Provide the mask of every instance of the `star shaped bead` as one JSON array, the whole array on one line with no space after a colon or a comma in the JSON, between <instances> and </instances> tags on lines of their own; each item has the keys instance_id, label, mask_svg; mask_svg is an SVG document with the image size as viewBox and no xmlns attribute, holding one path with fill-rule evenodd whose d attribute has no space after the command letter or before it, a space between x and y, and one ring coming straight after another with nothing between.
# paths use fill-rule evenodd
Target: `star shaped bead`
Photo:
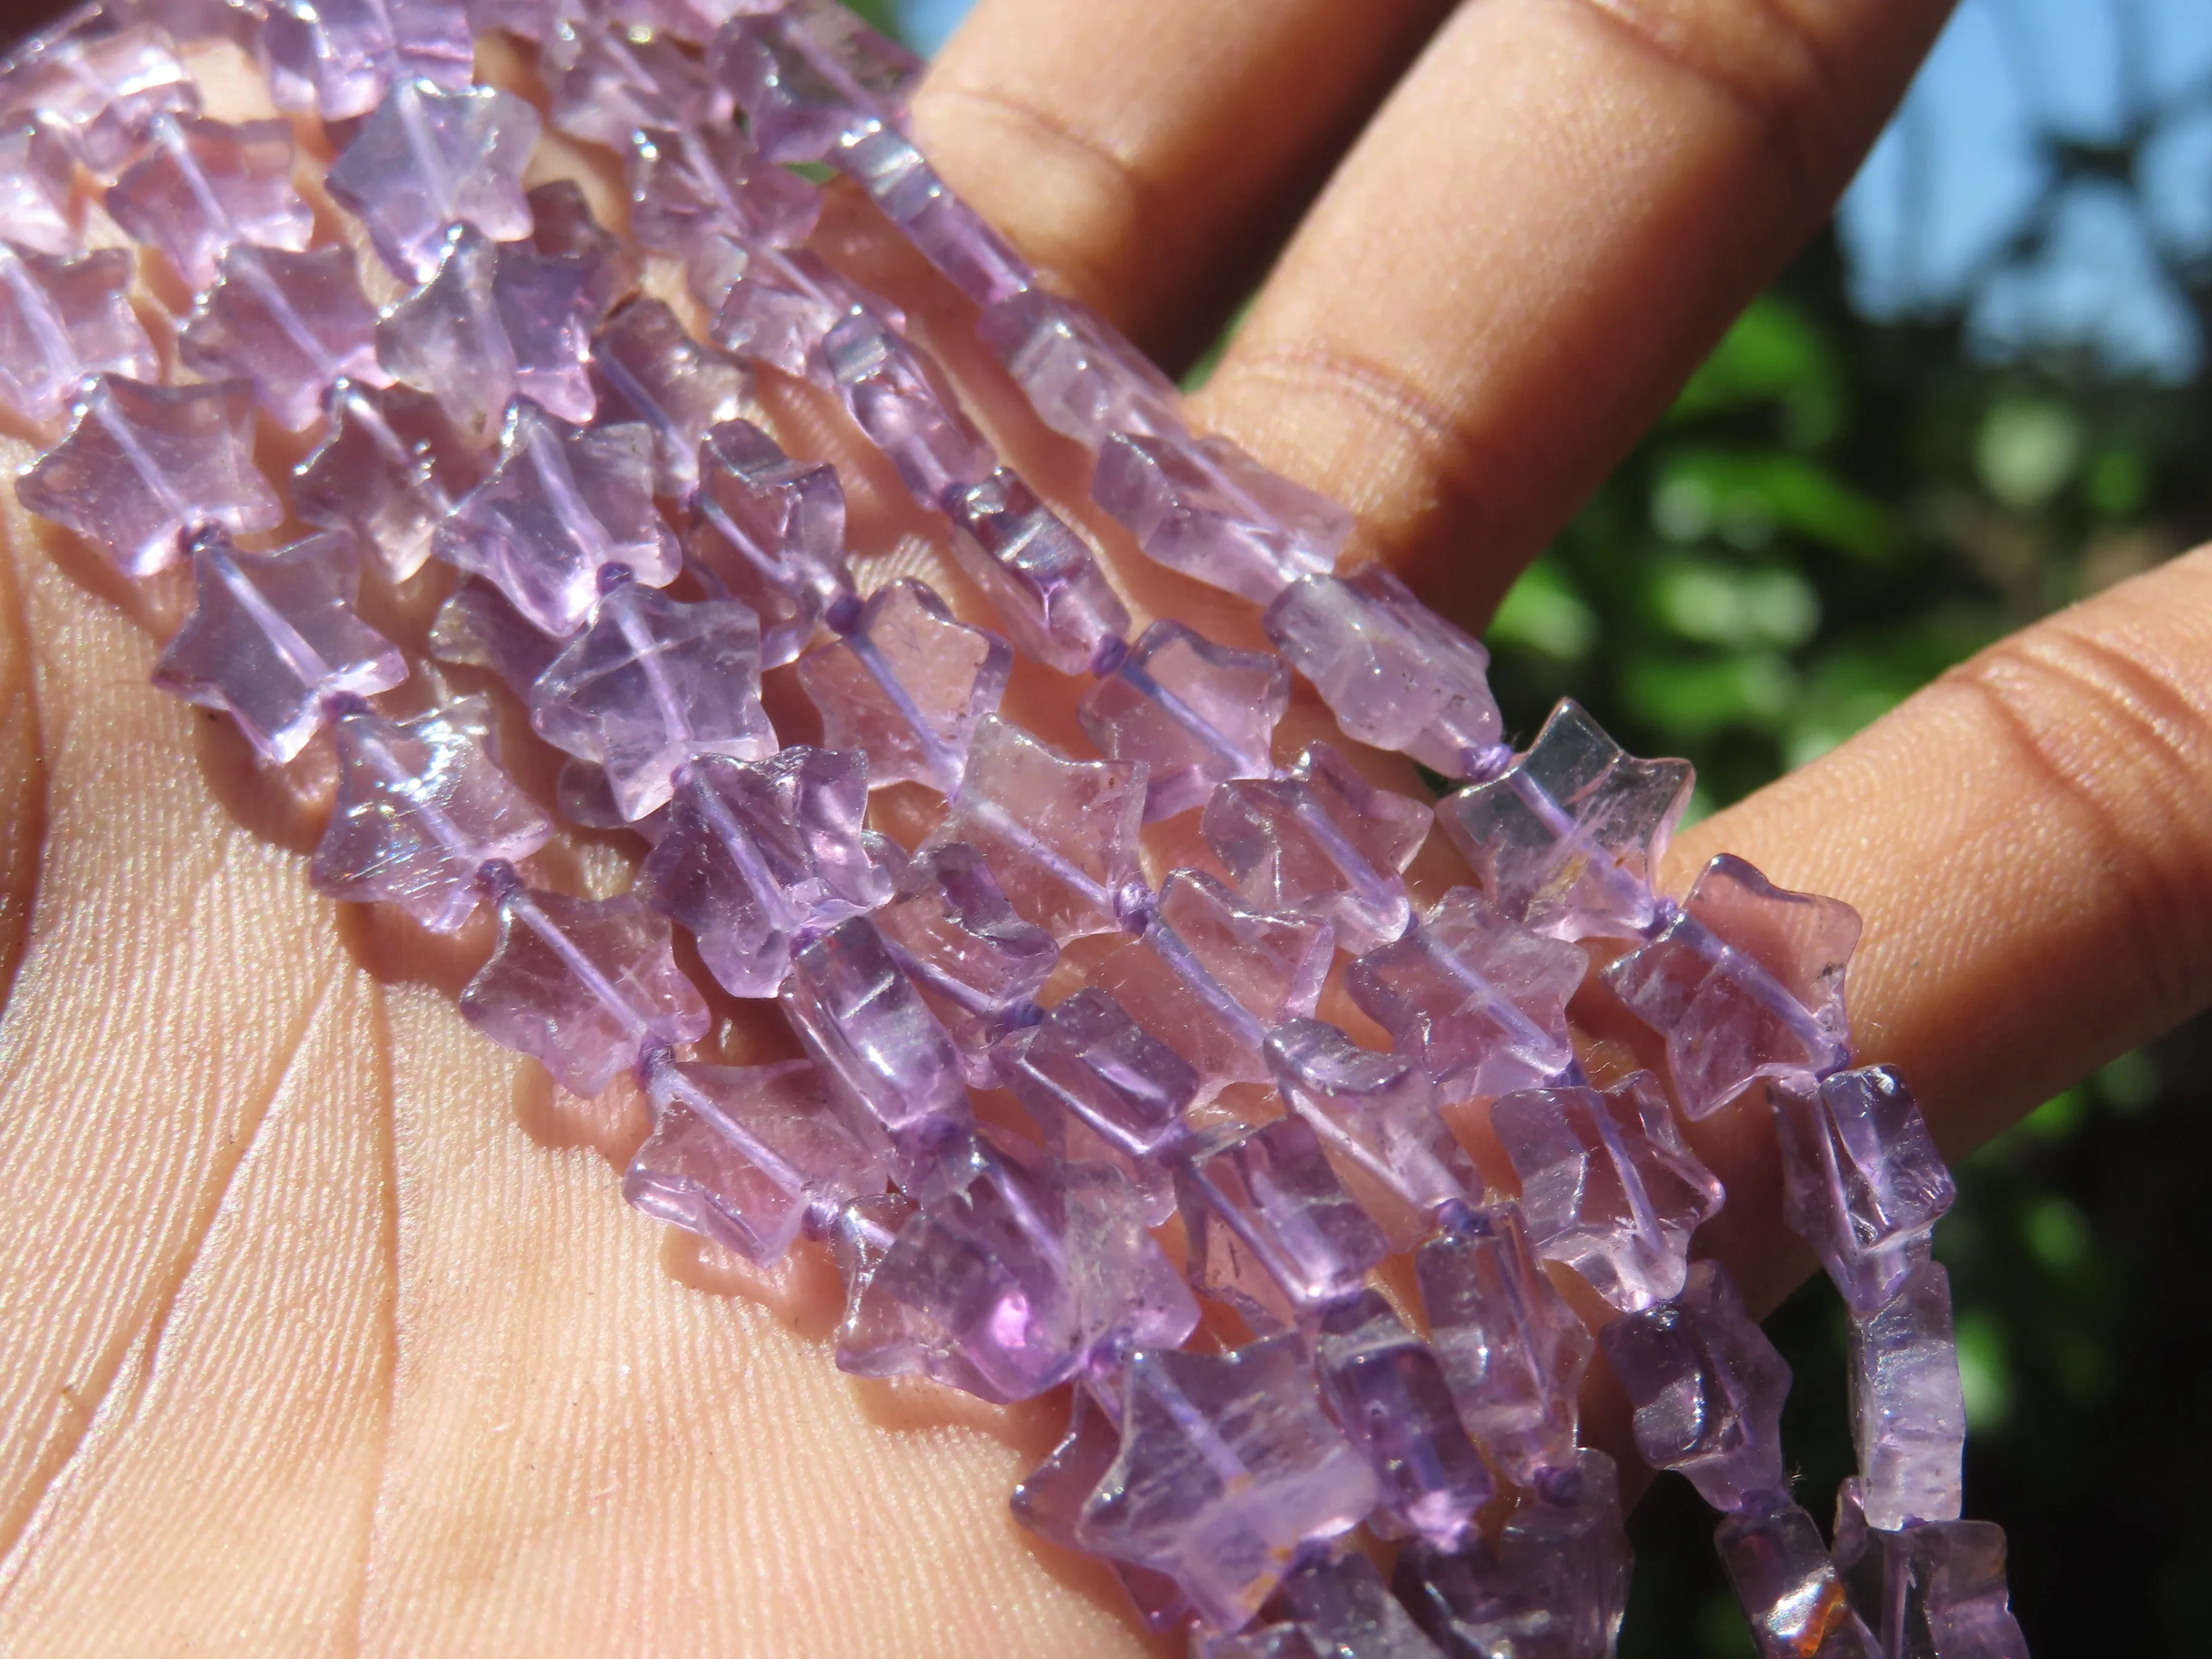
<instances>
[{"instance_id":1,"label":"star shaped bead","mask_svg":"<svg viewBox=\"0 0 2212 1659\"><path fill-rule=\"evenodd\" d=\"M159 360L128 299L135 264L128 250L107 248L76 258L61 258L0 240L0 404L36 427L49 427L61 417L84 377L106 371L146 380L159 374Z\"/></svg>"},{"instance_id":2,"label":"star shaped bead","mask_svg":"<svg viewBox=\"0 0 2212 1659\"><path fill-rule=\"evenodd\" d=\"M830 617L849 628L860 607L845 551L846 500L834 466L792 459L760 428L741 419L716 425L703 437L696 454L698 482L688 544L694 559L734 597L751 605L763 619L763 666L779 666L799 655L818 622Z\"/></svg>"},{"instance_id":3,"label":"star shaped bead","mask_svg":"<svg viewBox=\"0 0 2212 1659\"><path fill-rule=\"evenodd\" d=\"M291 183L295 145L289 124L279 119L235 124L165 115L155 118L149 129L149 153L125 171L105 197L108 211L127 233L165 254L189 287L198 290L215 280L222 252L237 242L295 251L306 248L313 233L313 210Z\"/></svg>"},{"instance_id":4,"label":"star shaped bead","mask_svg":"<svg viewBox=\"0 0 2212 1659\"><path fill-rule=\"evenodd\" d=\"M877 125L902 125L908 100L926 67L921 58L870 28L844 7L827 0L795 0L794 3L737 15L715 42L716 72L735 94L756 141L770 159L778 162L822 161L842 143Z\"/></svg>"},{"instance_id":5,"label":"star shaped bead","mask_svg":"<svg viewBox=\"0 0 2212 1659\"><path fill-rule=\"evenodd\" d=\"M679 130L729 122L730 94L710 78L703 66L665 36L628 37L616 30L588 22L559 25L540 54L552 94L548 119L556 131L591 143L620 149L641 129Z\"/></svg>"},{"instance_id":6,"label":"star shaped bead","mask_svg":"<svg viewBox=\"0 0 2212 1659\"><path fill-rule=\"evenodd\" d=\"M301 431L318 418L327 388L342 375L369 386L389 380L378 361L374 338L376 315L362 291L352 252L336 246L294 253L240 243L225 251L218 264L216 279L200 296L178 340L181 362L209 378L235 376L252 382L258 401L287 429Z\"/></svg>"},{"instance_id":7,"label":"star shaped bead","mask_svg":"<svg viewBox=\"0 0 2212 1659\"><path fill-rule=\"evenodd\" d=\"M719 307L731 281L745 270L750 254L758 250L795 247L811 234L820 212L819 187L763 158L734 123L692 129L652 124L627 136L631 232L641 245L684 261L694 292L708 307Z\"/></svg>"},{"instance_id":8,"label":"star shaped bead","mask_svg":"<svg viewBox=\"0 0 2212 1659\"><path fill-rule=\"evenodd\" d=\"M963 568L987 593L1011 637L1025 651L1062 673L1077 674L1104 668L1126 648L1131 618L1088 542L1041 500L1018 475L1003 466L979 483L951 491L942 505L955 530L951 546Z\"/></svg>"},{"instance_id":9,"label":"star shaped bead","mask_svg":"<svg viewBox=\"0 0 2212 1659\"><path fill-rule=\"evenodd\" d=\"M415 282L428 280L441 258L447 228L458 222L472 227L496 242L529 235L532 222L520 180L542 128L539 117L529 104L512 94L483 86L448 90L424 80L407 80L392 86L330 168L324 181L332 197L362 219L380 256L396 274Z\"/></svg>"},{"instance_id":10,"label":"star shaped bead","mask_svg":"<svg viewBox=\"0 0 2212 1659\"><path fill-rule=\"evenodd\" d=\"M866 309L848 313L825 337L821 350L836 390L856 425L886 455L916 501L926 508L939 508L951 490L982 482L998 468L994 450L963 411L933 359Z\"/></svg>"},{"instance_id":11,"label":"star shaped bead","mask_svg":"<svg viewBox=\"0 0 2212 1659\"><path fill-rule=\"evenodd\" d=\"M97 176L111 179L138 155L153 123L161 116L193 117L202 109L199 92L178 54L176 39L161 23L143 18L109 30L104 9L76 14L88 25L44 36L14 57L8 102L11 109L33 110L66 132L77 152Z\"/></svg>"},{"instance_id":12,"label":"star shaped bead","mask_svg":"<svg viewBox=\"0 0 2212 1659\"><path fill-rule=\"evenodd\" d=\"M977 324L978 335L1006 367L1044 423L1096 451L1115 430L1148 435L1180 435L1184 430L1176 387L1147 358L1093 310L1080 302L1033 286L986 307Z\"/></svg>"},{"instance_id":13,"label":"star shaped bead","mask_svg":"<svg viewBox=\"0 0 2212 1659\"><path fill-rule=\"evenodd\" d=\"M532 216L530 246L538 255L578 262L586 274L582 296L589 315L602 319L636 289L642 270L640 255L629 239L617 237L598 222L581 188L574 180L562 178L531 188L526 198Z\"/></svg>"},{"instance_id":14,"label":"star shaped bead","mask_svg":"<svg viewBox=\"0 0 2212 1659\"><path fill-rule=\"evenodd\" d=\"M22 248L58 258L67 258L82 252L82 216L75 196L75 158L58 124L36 111L12 115L0 124L0 238Z\"/></svg>"},{"instance_id":15,"label":"star shaped bead","mask_svg":"<svg viewBox=\"0 0 2212 1659\"><path fill-rule=\"evenodd\" d=\"M435 527L480 477L483 460L464 441L434 398L403 386L378 386L344 377L333 385L325 402L330 426L314 451L294 469L293 499L299 517L310 523L348 532L374 556L392 581L404 581L429 557Z\"/></svg>"},{"instance_id":16,"label":"star shaped bead","mask_svg":"<svg viewBox=\"0 0 2212 1659\"><path fill-rule=\"evenodd\" d=\"M1469 1158L1438 1115L1425 1070L1407 1056L1361 1048L1340 1028L1308 1018L1293 1018L1271 1030L1262 1048L1272 1076L1286 1104L1344 1159L1360 1169L1424 1219L1450 1205L1465 1205L1481 1194L1482 1182Z\"/></svg>"},{"instance_id":17,"label":"star shaped bead","mask_svg":"<svg viewBox=\"0 0 2212 1659\"><path fill-rule=\"evenodd\" d=\"M673 497L688 496L698 483L698 447L709 429L752 410L750 376L724 355L692 339L672 309L659 299L638 298L622 307L593 336L589 348L590 375L599 423L640 421L653 433L656 493Z\"/></svg>"},{"instance_id":18,"label":"star shaped bead","mask_svg":"<svg viewBox=\"0 0 2212 1659\"><path fill-rule=\"evenodd\" d=\"M474 76L471 22L461 0L270 0L264 32L273 96L281 108L317 111L329 123L362 116L374 109L393 84L419 76L447 89L466 88Z\"/></svg>"},{"instance_id":19,"label":"star shaped bead","mask_svg":"<svg viewBox=\"0 0 2212 1659\"><path fill-rule=\"evenodd\" d=\"M1102 753L1114 759L1144 762L1148 768L1147 820L1165 818L1204 804L1220 783L1231 778L1259 778L1272 774L1272 733L1290 705L1290 670L1273 653L1247 652L1217 645L1178 623L1161 620L1150 626L1111 672L1099 678L1079 702L1079 722Z\"/></svg>"}]
</instances>

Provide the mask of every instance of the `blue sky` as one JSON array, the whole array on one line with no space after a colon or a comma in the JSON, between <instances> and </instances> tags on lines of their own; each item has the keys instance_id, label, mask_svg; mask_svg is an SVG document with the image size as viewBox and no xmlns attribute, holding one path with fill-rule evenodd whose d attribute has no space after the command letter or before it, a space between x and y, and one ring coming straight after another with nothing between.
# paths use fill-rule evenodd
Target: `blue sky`
<instances>
[{"instance_id":1,"label":"blue sky","mask_svg":"<svg viewBox=\"0 0 2212 1659\"><path fill-rule=\"evenodd\" d=\"M1879 316L1966 302L1976 349L1999 358L2046 343L2090 346L2113 367L2179 380L2197 372L2206 347L2156 257L2212 258L2212 0L1963 0L1941 43L1844 201L1838 218L1859 304ZM2059 203L2042 256L1991 276L1985 266L2041 197L2047 168L2038 134L2099 144L2121 137L2136 112L2166 111L2134 191L2115 184L2076 186ZM899 0L902 31L922 50L934 50L965 13L971 0Z\"/></svg>"}]
</instances>

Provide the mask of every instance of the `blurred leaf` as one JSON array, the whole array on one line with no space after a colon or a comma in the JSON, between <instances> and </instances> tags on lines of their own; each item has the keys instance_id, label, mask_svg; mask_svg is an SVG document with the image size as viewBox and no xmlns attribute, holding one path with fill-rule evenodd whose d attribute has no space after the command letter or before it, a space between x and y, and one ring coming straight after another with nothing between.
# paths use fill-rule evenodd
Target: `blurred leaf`
<instances>
[{"instance_id":1,"label":"blurred leaf","mask_svg":"<svg viewBox=\"0 0 2212 1659\"><path fill-rule=\"evenodd\" d=\"M1826 465L1781 452L1742 453L1707 448L1678 453L1664 461L1652 507L1654 526L1672 540L1695 540L1714 533L1741 548L1764 547L1777 529L1786 529L1861 559L1881 560L1893 553L1899 538L1891 514L1879 501L1843 483Z\"/></svg>"},{"instance_id":2,"label":"blurred leaf","mask_svg":"<svg viewBox=\"0 0 2212 1659\"><path fill-rule=\"evenodd\" d=\"M2148 1053L2139 1049L2123 1055L2101 1069L2096 1075L2097 1088L2103 1099L2116 1110L2129 1114L2138 1112L2153 1103L2159 1097L2164 1081L2158 1062Z\"/></svg>"},{"instance_id":3,"label":"blurred leaf","mask_svg":"<svg viewBox=\"0 0 2212 1659\"><path fill-rule=\"evenodd\" d=\"M2084 437L2078 417L2063 404L2046 400L2009 399L1993 404L1982 425L1975 447L1975 470L1984 489L1999 503L2015 511L2030 511L2049 503L2070 478L2080 459Z\"/></svg>"},{"instance_id":4,"label":"blurred leaf","mask_svg":"<svg viewBox=\"0 0 2212 1659\"><path fill-rule=\"evenodd\" d=\"M2101 451L2089 465L2085 483L2092 511L2106 520L2125 520L2140 513L2149 489L2148 465L2141 453L2131 448L2112 448Z\"/></svg>"},{"instance_id":5,"label":"blurred leaf","mask_svg":"<svg viewBox=\"0 0 2212 1659\"><path fill-rule=\"evenodd\" d=\"M1578 661L1587 653L1598 632L1598 619L1576 592L1565 571L1553 559L1539 559L1510 589L1492 622L1486 636L1493 645L1520 646L1565 662Z\"/></svg>"},{"instance_id":6,"label":"blurred leaf","mask_svg":"<svg viewBox=\"0 0 2212 1659\"><path fill-rule=\"evenodd\" d=\"M1624 688L1644 717L1673 740L1689 743L1732 724L1765 731L1777 729L1786 718L1795 696L1796 678L1785 661L1769 653L1753 653L1717 659L1693 659L1650 658L1631 661L1623 672Z\"/></svg>"},{"instance_id":7,"label":"blurred leaf","mask_svg":"<svg viewBox=\"0 0 2212 1659\"><path fill-rule=\"evenodd\" d=\"M1994 1316L1978 1308L1960 1312L1954 1330L1969 1431L1978 1434L1998 1429L2011 1414L2014 1393L2014 1381L2002 1328Z\"/></svg>"},{"instance_id":8,"label":"blurred leaf","mask_svg":"<svg viewBox=\"0 0 2212 1659\"><path fill-rule=\"evenodd\" d=\"M1653 573L1653 592L1661 617L1684 639L1743 649L1765 647L1785 650L1802 645L1817 632L1820 619L1820 601L1810 584L1795 571L1784 568L1750 570L1705 562L1675 560L1662 562Z\"/></svg>"},{"instance_id":9,"label":"blurred leaf","mask_svg":"<svg viewBox=\"0 0 2212 1659\"><path fill-rule=\"evenodd\" d=\"M1813 448L1831 440L1843 423L1843 392L1828 343L1796 307L1771 293L1759 299L1742 315L1679 395L1671 415L1675 421L1763 404L1778 404L1784 411L1784 436L1796 445Z\"/></svg>"}]
</instances>

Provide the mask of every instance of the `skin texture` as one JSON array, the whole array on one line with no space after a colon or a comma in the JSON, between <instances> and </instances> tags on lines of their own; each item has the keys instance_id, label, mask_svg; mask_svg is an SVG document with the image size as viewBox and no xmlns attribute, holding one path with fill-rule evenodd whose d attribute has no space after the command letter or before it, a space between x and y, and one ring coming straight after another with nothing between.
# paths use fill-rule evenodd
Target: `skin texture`
<instances>
[{"instance_id":1,"label":"skin texture","mask_svg":"<svg viewBox=\"0 0 2212 1659\"><path fill-rule=\"evenodd\" d=\"M580 1103L464 1027L453 996L490 945L482 924L450 942L314 897L303 879L327 791L312 761L264 778L228 726L146 684L181 590L127 589L83 549L24 520L8 496L0 584L0 967L11 967L0 1046L0 1650L10 1655L1096 1656L1152 1651L1098 1570L1027 1540L1006 1517L1006 1492L1057 1436L1059 1401L999 1411L931 1387L848 1380L829 1361L835 1278L814 1253L764 1277L629 1212L617 1176L645 1122L630 1086ZM1830 204L1942 20L1942 6L1876 0L1486 0L1467 6L986 0L923 94L916 122L951 178L1062 280L1167 352L1198 338L1274 228L1305 219L1197 415L1361 512L1360 552L1390 558L1471 625ZM2203 1005L2212 983L2212 713L2197 671L2212 638L2212 554L2196 554L2047 622L1951 674L1841 750L1688 835L1668 865L1675 891L1723 847L1867 917L1850 993L1866 1057L1905 1066L1954 1156L2083 1072ZM1251 608L1145 566L1085 506L1081 456L1023 421L1013 390L966 336L971 314L843 193L819 239L827 257L903 298L1014 465L1098 535L1139 617L1171 614L1231 644L1257 640ZM970 616L988 614L943 560L941 537L817 393L764 384L762 400L787 446L847 464L863 573L922 572ZM1742 1103L1694 1131L1732 1194L1700 1246L1727 1258L1764 1310L1810 1267L1780 1227L1771 1133ZM538 880L592 894L627 885L635 842L574 836L535 862ZM1033 667L1017 674L1009 711L1073 747L1072 684ZM368 612L416 649L436 594L370 586ZM724 1003L724 1058L786 1053L774 1025ZM540 173L577 173L618 223L605 160L550 145ZM549 799L552 764L507 705L508 750L525 784ZM909 841L924 821L918 792L889 793L880 816ZM1430 896L1459 876L1437 837L1416 872ZM1308 704L1279 734L1285 753L1330 726ZM1156 869L1188 855L1188 820L1155 837ZM486 70L527 92L528 73L492 52ZM1592 1420L1620 1443L1601 1388Z\"/></svg>"}]
</instances>

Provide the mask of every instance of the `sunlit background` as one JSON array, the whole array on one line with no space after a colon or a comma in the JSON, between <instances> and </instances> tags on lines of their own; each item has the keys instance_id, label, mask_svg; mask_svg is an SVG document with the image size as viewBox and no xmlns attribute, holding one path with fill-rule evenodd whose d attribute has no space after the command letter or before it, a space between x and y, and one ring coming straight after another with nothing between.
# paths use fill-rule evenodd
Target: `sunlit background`
<instances>
[{"instance_id":1,"label":"sunlit background","mask_svg":"<svg viewBox=\"0 0 2212 1659\"><path fill-rule=\"evenodd\" d=\"M1949 665L2008 629L2212 537L2212 0L1966 0L1826 235L1742 319L1661 424L1509 598L1491 630L1501 702L1524 737L1558 696L1573 694L1640 752L1687 755L1699 768L1698 811L1728 802L1833 745ZM1969 1161L1936 1248L1954 1277L1969 1418L1968 1512L2002 1519L2011 1534L2015 1606L2039 1656L2212 1654L2212 1522L2206 1520L2205 1364L2191 1338L2211 1309L2198 1218L2212 1224L2212 1025L2202 1021L2087 1079ZM1665 1477L1633 1521L1640 1565L1625 1654L1747 1656L1753 1650L1707 1547L1711 1522L1686 1484ZM1798 1376L1785 1432L1816 1512L1849 1467L1839 1304L1815 1281L1771 1322ZM967 0L891 0L873 14L925 51L951 33Z\"/></svg>"}]
</instances>

